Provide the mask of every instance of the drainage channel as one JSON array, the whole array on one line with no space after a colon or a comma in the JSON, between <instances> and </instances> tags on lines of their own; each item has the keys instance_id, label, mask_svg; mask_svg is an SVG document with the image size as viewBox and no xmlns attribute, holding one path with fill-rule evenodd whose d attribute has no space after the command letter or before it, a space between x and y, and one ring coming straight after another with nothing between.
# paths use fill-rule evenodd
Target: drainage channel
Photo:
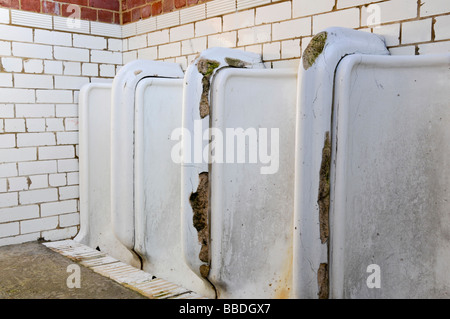
<instances>
[{"instance_id":1,"label":"drainage channel","mask_svg":"<svg viewBox=\"0 0 450 319\"><path fill-rule=\"evenodd\" d=\"M144 271L131 266L88 246L81 244L72 240L64 240L60 241L42 243L48 248L90 269L95 272L139 293L151 299L206 299L206 298L192 291L179 286L160 278L158 278Z\"/></svg>"}]
</instances>

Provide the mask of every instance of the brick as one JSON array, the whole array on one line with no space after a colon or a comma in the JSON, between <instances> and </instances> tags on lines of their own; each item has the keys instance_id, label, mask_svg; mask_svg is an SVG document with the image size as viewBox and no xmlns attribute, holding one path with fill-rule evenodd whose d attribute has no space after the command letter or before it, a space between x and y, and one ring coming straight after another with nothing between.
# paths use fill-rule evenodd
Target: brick
<instances>
[{"instance_id":1,"label":"brick","mask_svg":"<svg viewBox=\"0 0 450 319\"><path fill-rule=\"evenodd\" d=\"M42 60L34 59L28 59L23 61L24 69L25 72L28 73L42 73L44 69L43 61Z\"/></svg>"},{"instance_id":2,"label":"brick","mask_svg":"<svg viewBox=\"0 0 450 319\"><path fill-rule=\"evenodd\" d=\"M137 53L137 58L140 59L156 60L158 56L157 56L158 54L157 47L147 47L149 48L139 49Z\"/></svg>"},{"instance_id":3,"label":"brick","mask_svg":"<svg viewBox=\"0 0 450 319\"><path fill-rule=\"evenodd\" d=\"M109 10L115 11L119 11L120 7L120 5L119 0L90 0L89 3L90 6L94 8L108 9Z\"/></svg>"},{"instance_id":4,"label":"brick","mask_svg":"<svg viewBox=\"0 0 450 319\"><path fill-rule=\"evenodd\" d=\"M11 54L11 42L4 41L0 41L0 55L6 56L10 56Z\"/></svg>"},{"instance_id":5,"label":"brick","mask_svg":"<svg viewBox=\"0 0 450 319\"><path fill-rule=\"evenodd\" d=\"M308 36L312 34L311 25L311 19L310 17L304 18L291 20L279 23L274 23L272 26L272 40L277 40L294 38L302 36Z\"/></svg>"},{"instance_id":6,"label":"brick","mask_svg":"<svg viewBox=\"0 0 450 319\"><path fill-rule=\"evenodd\" d=\"M218 34L208 36L208 46L209 48L214 47L227 47L231 48L236 47L237 43L237 31L228 31L230 32L226 32Z\"/></svg>"},{"instance_id":7,"label":"brick","mask_svg":"<svg viewBox=\"0 0 450 319\"><path fill-rule=\"evenodd\" d=\"M4 148L15 147L16 145L16 136L13 134L1 134L0 137L0 151ZM3 159L2 157L2 161L3 163Z\"/></svg>"},{"instance_id":8,"label":"brick","mask_svg":"<svg viewBox=\"0 0 450 319\"><path fill-rule=\"evenodd\" d=\"M48 88L53 88L53 78L51 75L25 74L14 74L14 81L15 87L20 88L31 88L29 89L36 88L43 88L41 89Z\"/></svg>"},{"instance_id":9,"label":"brick","mask_svg":"<svg viewBox=\"0 0 450 319\"><path fill-rule=\"evenodd\" d=\"M181 54L184 55L196 53L200 53L201 52L207 48L207 38L205 37L201 37L199 38L195 38L188 40L182 41L181 46Z\"/></svg>"},{"instance_id":10,"label":"brick","mask_svg":"<svg viewBox=\"0 0 450 319\"><path fill-rule=\"evenodd\" d=\"M55 2L47 1L43 0L45 1L42 1L42 13L46 13L55 15L59 15L60 11L60 4Z\"/></svg>"},{"instance_id":11,"label":"brick","mask_svg":"<svg viewBox=\"0 0 450 319\"><path fill-rule=\"evenodd\" d=\"M89 78L84 77L66 76L55 76L55 88L58 89L71 89L78 90L84 85L88 83L89 83Z\"/></svg>"},{"instance_id":12,"label":"brick","mask_svg":"<svg viewBox=\"0 0 450 319\"><path fill-rule=\"evenodd\" d=\"M381 0L338 0L337 3L337 9L353 7L359 6L375 2L376 1L383 1Z\"/></svg>"},{"instance_id":13,"label":"brick","mask_svg":"<svg viewBox=\"0 0 450 319\"><path fill-rule=\"evenodd\" d=\"M5 119L5 126L4 128L5 132L25 132L25 120L23 119Z\"/></svg>"},{"instance_id":14,"label":"brick","mask_svg":"<svg viewBox=\"0 0 450 319\"><path fill-rule=\"evenodd\" d=\"M7 148L5 149L0 149L0 157L3 163L12 162L20 162L36 160L36 149L34 148Z\"/></svg>"},{"instance_id":15,"label":"brick","mask_svg":"<svg viewBox=\"0 0 450 319\"><path fill-rule=\"evenodd\" d=\"M428 1L423 1L421 2L420 11L420 15L421 17L439 14L445 13L449 13L450 11L450 2L447 0L426 0Z\"/></svg>"},{"instance_id":16,"label":"brick","mask_svg":"<svg viewBox=\"0 0 450 319\"><path fill-rule=\"evenodd\" d=\"M50 104L17 104L16 107L16 117L28 117L26 118L35 117L54 117L55 115L55 109L54 105Z\"/></svg>"},{"instance_id":17,"label":"brick","mask_svg":"<svg viewBox=\"0 0 450 319\"><path fill-rule=\"evenodd\" d=\"M41 204L41 215L45 217L57 215L77 212L77 201L75 200L65 200L67 201L62 201L49 203L45 203Z\"/></svg>"},{"instance_id":18,"label":"brick","mask_svg":"<svg viewBox=\"0 0 450 319\"><path fill-rule=\"evenodd\" d=\"M70 185L78 185L79 183L79 172L70 172L72 173L67 173L67 184Z\"/></svg>"},{"instance_id":19,"label":"brick","mask_svg":"<svg viewBox=\"0 0 450 319\"><path fill-rule=\"evenodd\" d=\"M196 22L195 25L195 37L198 37L222 32L222 19L219 17L214 17L216 18L212 18L202 21Z\"/></svg>"},{"instance_id":20,"label":"brick","mask_svg":"<svg viewBox=\"0 0 450 319\"><path fill-rule=\"evenodd\" d=\"M0 209L0 223L23 220L28 219L35 218L39 217L39 206L37 205L22 205L20 206Z\"/></svg>"},{"instance_id":21,"label":"brick","mask_svg":"<svg viewBox=\"0 0 450 319\"><path fill-rule=\"evenodd\" d=\"M52 133L18 133L17 136L17 147L36 146L40 146L55 145L55 135Z\"/></svg>"},{"instance_id":22,"label":"brick","mask_svg":"<svg viewBox=\"0 0 450 319\"><path fill-rule=\"evenodd\" d=\"M318 1L304 0L292 0L293 10L293 18L298 17L312 15L332 11L335 4L335 0L322 0Z\"/></svg>"},{"instance_id":23,"label":"brick","mask_svg":"<svg viewBox=\"0 0 450 319\"><path fill-rule=\"evenodd\" d=\"M1 178L0 181L0 193L7 192L7 179L5 178ZM1 219L1 214L0 216ZM0 212L1 213L1 210Z\"/></svg>"},{"instance_id":24,"label":"brick","mask_svg":"<svg viewBox=\"0 0 450 319\"><path fill-rule=\"evenodd\" d=\"M436 21L434 26L435 34L435 40L437 40L450 39L450 15L445 15L447 16L443 16L437 17L435 19Z\"/></svg>"},{"instance_id":25,"label":"brick","mask_svg":"<svg viewBox=\"0 0 450 319\"><path fill-rule=\"evenodd\" d=\"M27 132L41 132L45 131L45 119L26 119L26 124Z\"/></svg>"},{"instance_id":26,"label":"brick","mask_svg":"<svg viewBox=\"0 0 450 319\"><path fill-rule=\"evenodd\" d=\"M31 28L27 28L7 25L0 25L0 39L2 40L17 41L28 42L32 42L33 40L33 32Z\"/></svg>"},{"instance_id":27,"label":"brick","mask_svg":"<svg viewBox=\"0 0 450 319\"><path fill-rule=\"evenodd\" d=\"M152 32L148 34L148 45L151 46L167 43L169 42L169 30L167 29L164 30Z\"/></svg>"},{"instance_id":28,"label":"brick","mask_svg":"<svg viewBox=\"0 0 450 319\"><path fill-rule=\"evenodd\" d=\"M52 173L56 173L57 169L57 166L56 161L36 161L32 162L24 162L18 163L19 173L21 176L25 175L47 174Z\"/></svg>"},{"instance_id":29,"label":"brick","mask_svg":"<svg viewBox=\"0 0 450 319\"><path fill-rule=\"evenodd\" d=\"M89 62L89 50L87 49L76 48L66 47L55 46L54 49L54 55L55 59L60 60L70 61Z\"/></svg>"},{"instance_id":30,"label":"brick","mask_svg":"<svg viewBox=\"0 0 450 319\"><path fill-rule=\"evenodd\" d=\"M49 177L49 185L53 187L61 186L65 186L67 183L66 179L66 175L65 173L61 173L59 174L50 174ZM41 204L41 208L42 210L42 206Z\"/></svg>"},{"instance_id":31,"label":"brick","mask_svg":"<svg viewBox=\"0 0 450 319\"><path fill-rule=\"evenodd\" d=\"M70 226L79 225L79 213L74 213L70 214L64 214L59 216L60 227L66 227Z\"/></svg>"},{"instance_id":32,"label":"brick","mask_svg":"<svg viewBox=\"0 0 450 319\"><path fill-rule=\"evenodd\" d=\"M351 28L355 28L359 27L360 23L360 14L359 9L355 8L347 9L330 13L318 15L313 17L313 34L316 34L324 30L329 27L335 26L337 25L341 27Z\"/></svg>"},{"instance_id":33,"label":"brick","mask_svg":"<svg viewBox=\"0 0 450 319\"><path fill-rule=\"evenodd\" d=\"M115 72L115 67L114 65L102 64L100 66L100 76L105 77L114 77L116 73Z\"/></svg>"},{"instance_id":34,"label":"brick","mask_svg":"<svg viewBox=\"0 0 450 319\"><path fill-rule=\"evenodd\" d=\"M99 10L97 11L98 21L100 22L109 23L113 23L114 21L114 13L110 11L103 10Z\"/></svg>"},{"instance_id":35,"label":"brick","mask_svg":"<svg viewBox=\"0 0 450 319\"><path fill-rule=\"evenodd\" d=\"M38 152L39 160L57 159L72 158L74 157L74 150L73 146L52 146L50 147L39 147Z\"/></svg>"},{"instance_id":36,"label":"brick","mask_svg":"<svg viewBox=\"0 0 450 319\"><path fill-rule=\"evenodd\" d=\"M145 34L143 35L135 36L131 38L128 39L128 48L129 50L133 50L147 47L147 35Z\"/></svg>"},{"instance_id":37,"label":"brick","mask_svg":"<svg viewBox=\"0 0 450 319\"><path fill-rule=\"evenodd\" d=\"M17 164L13 163L9 163L3 164L0 163L0 177L8 177L17 176L18 174L17 168Z\"/></svg>"},{"instance_id":38,"label":"brick","mask_svg":"<svg viewBox=\"0 0 450 319\"><path fill-rule=\"evenodd\" d=\"M12 192L10 193L6 193L0 194L0 207L9 207L18 205L18 193L16 192Z\"/></svg>"},{"instance_id":39,"label":"brick","mask_svg":"<svg viewBox=\"0 0 450 319\"><path fill-rule=\"evenodd\" d=\"M58 193L56 188L49 188L45 189L33 190L19 192L19 202L22 204L31 204L49 202L58 200Z\"/></svg>"},{"instance_id":40,"label":"brick","mask_svg":"<svg viewBox=\"0 0 450 319\"><path fill-rule=\"evenodd\" d=\"M450 41L444 41L442 42L426 44L420 44L418 45L419 49L419 53L420 55L429 54L435 54L450 53Z\"/></svg>"},{"instance_id":41,"label":"brick","mask_svg":"<svg viewBox=\"0 0 450 319\"><path fill-rule=\"evenodd\" d=\"M78 105L76 104L58 104L54 107L56 107L56 116L59 117L71 117L78 116Z\"/></svg>"},{"instance_id":42,"label":"brick","mask_svg":"<svg viewBox=\"0 0 450 319\"><path fill-rule=\"evenodd\" d=\"M8 191L17 191L28 190L28 177L16 177L14 178L9 178L8 181Z\"/></svg>"},{"instance_id":43,"label":"brick","mask_svg":"<svg viewBox=\"0 0 450 319\"><path fill-rule=\"evenodd\" d=\"M80 76L81 74L81 63L79 62L63 62L63 74L66 75L73 75Z\"/></svg>"},{"instance_id":44,"label":"brick","mask_svg":"<svg viewBox=\"0 0 450 319\"><path fill-rule=\"evenodd\" d=\"M122 54L119 52L111 52L105 51L91 50L91 62L101 63L118 64L122 64Z\"/></svg>"},{"instance_id":45,"label":"brick","mask_svg":"<svg viewBox=\"0 0 450 319\"><path fill-rule=\"evenodd\" d=\"M55 241L69 238L73 238L78 232L78 227L73 226L73 227L60 228L52 230L42 231L41 236L44 240Z\"/></svg>"},{"instance_id":46,"label":"brick","mask_svg":"<svg viewBox=\"0 0 450 319\"><path fill-rule=\"evenodd\" d=\"M3 69L7 72L22 72L23 69L22 60L21 58L3 57L2 56L1 61Z\"/></svg>"},{"instance_id":47,"label":"brick","mask_svg":"<svg viewBox=\"0 0 450 319\"><path fill-rule=\"evenodd\" d=\"M397 23L393 24L385 25L374 28L373 32L375 33L383 36L386 42L386 46L390 46L399 45L400 43L400 23Z\"/></svg>"},{"instance_id":48,"label":"brick","mask_svg":"<svg viewBox=\"0 0 450 319\"><path fill-rule=\"evenodd\" d=\"M84 20L93 21L97 21L97 10L91 8L81 7L81 19Z\"/></svg>"},{"instance_id":49,"label":"brick","mask_svg":"<svg viewBox=\"0 0 450 319\"><path fill-rule=\"evenodd\" d=\"M52 31L36 29L34 35L34 42L37 43L53 45L64 46L71 46L72 44L72 35L69 33L54 31Z\"/></svg>"},{"instance_id":50,"label":"brick","mask_svg":"<svg viewBox=\"0 0 450 319\"><path fill-rule=\"evenodd\" d=\"M58 217L56 216L51 216L53 217L48 217L30 220L22 221L21 224L21 233L24 234L38 231L54 229L58 226Z\"/></svg>"},{"instance_id":51,"label":"brick","mask_svg":"<svg viewBox=\"0 0 450 319\"><path fill-rule=\"evenodd\" d=\"M254 26L255 24L255 11L256 10L253 9L234 13L223 16L223 31L228 31L232 30L241 29Z\"/></svg>"},{"instance_id":52,"label":"brick","mask_svg":"<svg viewBox=\"0 0 450 319\"><path fill-rule=\"evenodd\" d=\"M369 11L370 7L363 7L361 10L361 26L366 26L372 22L371 16L378 11L380 14L380 23L385 23L399 21L413 18L417 17L417 6L418 8L417 0L392 0L390 1L382 2L376 4L376 11L370 10Z\"/></svg>"},{"instance_id":53,"label":"brick","mask_svg":"<svg viewBox=\"0 0 450 319\"><path fill-rule=\"evenodd\" d=\"M104 37L94 36L87 35L73 34L73 46L76 47L93 49L102 50L107 48L107 42L105 38Z\"/></svg>"},{"instance_id":54,"label":"brick","mask_svg":"<svg viewBox=\"0 0 450 319\"><path fill-rule=\"evenodd\" d=\"M0 104L0 118L13 118L15 117L14 112L14 105L12 104Z\"/></svg>"},{"instance_id":55,"label":"brick","mask_svg":"<svg viewBox=\"0 0 450 319\"><path fill-rule=\"evenodd\" d=\"M426 20L422 20L407 22L402 23L402 35L401 40L402 44L408 44L413 43L430 41L432 33L432 20L427 18Z\"/></svg>"},{"instance_id":56,"label":"brick","mask_svg":"<svg viewBox=\"0 0 450 319\"><path fill-rule=\"evenodd\" d=\"M58 132L57 135L57 143L58 145L65 144L78 144L78 132Z\"/></svg>"},{"instance_id":57,"label":"brick","mask_svg":"<svg viewBox=\"0 0 450 319\"><path fill-rule=\"evenodd\" d=\"M48 175L44 174L46 175L39 175L29 176L29 189L35 189L46 188L49 186L48 183Z\"/></svg>"},{"instance_id":58,"label":"brick","mask_svg":"<svg viewBox=\"0 0 450 319\"><path fill-rule=\"evenodd\" d=\"M40 0L26 0L28 1L23 1L21 4L21 9L27 11L38 12L39 14L40 10Z\"/></svg>"},{"instance_id":59,"label":"brick","mask_svg":"<svg viewBox=\"0 0 450 319\"><path fill-rule=\"evenodd\" d=\"M0 237L6 237L13 236L19 234L19 223L17 222L12 223L0 224Z\"/></svg>"},{"instance_id":60,"label":"brick","mask_svg":"<svg viewBox=\"0 0 450 319\"><path fill-rule=\"evenodd\" d=\"M179 56L181 51L181 47L180 42L175 42L177 43L172 43L164 45L159 46L158 58L160 59L170 57L174 57Z\"/></svg>"},{"instance_id":61,"label":"brick","mask_svg":"<svg viewBox=\"0 0 450 319\"><path fill-rule=\"evenodd\" d=\"M0 8L0 23L5 24L9 24L10 22L9 14L9 10L8 9Z\"/></svg>"},{"instance_id":62,"label":"brick","mask_svg":"<svg viewBox=\"0 0 450 319\"><path fill-rule=\"evenodd\" d=\"M60 61L44 61L44 70L46 74L62 74L63 72L62 62Z\"/></svg>"},{"instance_id":63,"label":"brick","mask_svg":"<svg viewBox=\"0 0 450 319\"><path fill-rule=\"evenodd\" d=\"M123 41L119 39L108 39L108 50L113 51L122 51L122 43Z\"/></svg>"},{"instance_id":64,"label":"brick","mask_svg":"<svg viewBox=\"0 0 450 319\"><path fill-rule=\"evenodd\" d=\"M275 4L262 7L256 8L256 16L255 21L256 25L266 23L270 23L290 19L291 17L291 2L287 1L288 2L283 2Z\"/></svg>"},{"instance_id":65,"label":"brick","mask_svg":"<svg viewBox=\"0 0 450 319\"><path fill-rule=\"evenodd\" d=\"M171 42L173 42L183 40L194 37L194 25L195 24L192 23L188 24L176 27L170 28L169 33L169 37Z\"/></svg>"},{"instance_id":66,"label":"brick","mask_svg":"<svg viewBox=\"0 0 450 319\"><path fill-rule=\"evenodd\" d=\"M79 169L79 164L77 159L67 159L63 160L58 160L58 171L59 173L66 172L71 172L78 171Z\"/></svg>"},{"instance_id":67,"label":"brick","mask_svg":"<svg viewBox=\"0 0 450 319\"><path fill-rule=\"evenodd\" d=\"M87 76L98 76L98 64L92 63L83 63L82 66L82 75Z\"/></svg>"},{"instance_id":68,"label":"brick","mask_svg":"<svg viewBox=\"0 0 450 319\"><path fill-rule=\"evenodd\" d=\"M263 26L252 27L254 28L243 29L238 31L238 46L247 45L258 43L269 42L271 41L271 26L269 25L261 25Z\"/></svg>"},{"instance_id":69,"label":"brick","mask_svg":"<svg viewBox=\"0 0 450 319\"><path fill-rule=\"evenodd\" d=\"M5 87L13 87L12 74L4 73L0 73L0 86Z\"/></svg>"},{"instance_id":70,"label":"brick","mask_svg":"<svg viewBox=\"0 0 450 319\"><path fill-rule=\"evenodd\" d=\"M36 101L39 103L72 103L73 101L73 95L72 91L68 90L36 90Z\"/></svg>"},{"instance_id":71,"label":"brick","mask_svg":"<svg viewBox=\"0 0 450 319\"><path fill-rule=\"evenodd\" d=\"M35 91L30 89L26 89L6 88L0 88L0 103L34 103L35 101Z\"/></svg>"},{"instance_id":72,"label":"brick","mask_svg":"<svg viewBox=\"0 0 450 319\"><path fill-rule=\"evenodd\" d=\"M0 134L0 153L2 150L2 148L12 148L16 146L15 139L15 135L13 134ZM3 158L2 161L3 163Z\"/></svg>"},{"instance_id":73,"label":"brick","mask_svg":"<svg viewBox=\"0 0 450 319\"><path fill-rule=\"evenodd\" d=\"M283 59L298 58L301 56L300 43L300 39L297 39L293 40L286 40L282 42L281 43L281 58Z\"/></svg>"},{"instance_id":74,"label":"brick","mask_svg":"<svg viewBox=\"0 0 450 319\"><path fill-rule=\"evenodd\" d=\"M47 45L35 44L24 43L20 43L12 42L12 52L14 56L33 58L44 59L53 59L52 46Z\"/></svg>"},{"instance_id":75,"label":"brick","mask_svg":"<svg viewBox=\"0 0 450 319\"><path fill-rule=\"evenodd\" d=\"M59 194L60 200L75 199L79 198L79 186L77 185L73 185L71 186L59 187Z\"/></svg>"}]
</instances>

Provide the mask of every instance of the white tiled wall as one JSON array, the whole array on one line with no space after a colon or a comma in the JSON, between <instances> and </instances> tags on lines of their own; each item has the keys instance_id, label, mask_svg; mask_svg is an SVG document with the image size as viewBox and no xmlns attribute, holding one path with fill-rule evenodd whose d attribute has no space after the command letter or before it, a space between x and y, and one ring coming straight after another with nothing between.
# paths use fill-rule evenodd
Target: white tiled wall
<instances>
[{"instance_id":1,"label":"white tiled wall","mask_svg":"<svg viewBox=\"0 0 450 319\"><path fill-rule=\"evenodd\" d=\"M202 50L216 46L233 47L262 54L267 67L297 67L303 52L313 35L330 26L341 26L384 35L391 53L412 55L450 52L450 0L245 0L214 0L206 3L123 26L83 21L75 28L64 18L4 9L0 9L0 246L42 238L50 240L72 237L77 233L79 221L78 185L78 91L83 84L96 81L111 81L122 64L138 58L178 62L185 68Z\"/></svg>"},{"instance_id":2,"label":"white tiled wall","mask_svg":"<svg viewBox=\"0 0 450 319\"><path fill-rule=\"evenodd\" d=\"M82 23L79 28L69 28L67 22L63 18L5 9L0 9L0 246L43 238L51 240L73 237L77 232L79 223L78 184L78 95L80 87L86 83L97 81L111 81L122 64L122 45L121 32L112 32L112 36L104 36L102 30L97 23ZM111 26L112 31L118 26Z\"/></svg>"},{"instance_id":3,"label":"white tiled wall","mask_svg":"<svg viewBox=\"0 0 450 319\"><path fill-rule=\"evenodd\" d=\"M155 27L149 30L139 28L139 22L125 26L128 33L124 33L123 56L125 63L138 58L148 58L181 63L184 68L202 50L216 46L233 47L262 54L267 66L275 68L282 67L296 67L304 50L312 36L328 27L335 26L352 28L384 35L391 54L422 54L450 52L450 2L446 0L319 0L254 1L237 0L233 11L230 7L223 5L223 0L215 0L196 7L196 17L205 17L200 20L191 19L188 9L180 10L178 20L172 16L170 27L161 28L157 21L163 17L156 17ZM214 7L213 14L208 19L208 7ZM246 6L246 10L235 10ZM206 14L200 15L201 9Z\"/></svg>"}]
</instances>

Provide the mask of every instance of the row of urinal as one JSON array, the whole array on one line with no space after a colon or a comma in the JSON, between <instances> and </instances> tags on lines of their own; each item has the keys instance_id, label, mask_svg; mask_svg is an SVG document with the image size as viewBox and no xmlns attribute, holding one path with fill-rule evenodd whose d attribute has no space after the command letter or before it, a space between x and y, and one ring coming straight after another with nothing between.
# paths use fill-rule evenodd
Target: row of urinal
<instances>
[{"instance_id":1,"label":"row of urinal","mask_svg":"<svg viewBox=\"0 0 450 319\"><path fill-rule=\"evenodd\" d=\"M449 296L450 280L445 270L450 264L447 189L450 184L449 165L445 165L450 131L444 124L449 118L449 56L419 57L390 57L382 38L374 34L339 28L330 28L315 36L304 53L299 70L266 69L259 55L234 49L214 48L201 52L184 73L178 64L138 60L124 66L111 84L87 84L80 92L80 232L75 239L130 264L210 298L316 298ZM367 268L375 264L378 272L375 285L369 283Z\"/></svg>"}]
</instances>

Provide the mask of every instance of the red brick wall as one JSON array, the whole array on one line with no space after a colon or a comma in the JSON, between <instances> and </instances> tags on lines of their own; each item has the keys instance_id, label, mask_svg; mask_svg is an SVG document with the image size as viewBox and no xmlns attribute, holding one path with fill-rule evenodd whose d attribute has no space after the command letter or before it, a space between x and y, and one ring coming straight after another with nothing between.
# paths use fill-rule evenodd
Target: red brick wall
<instances>
[{"instance_id":1,"label":"red brick wall","mask_svg":"<svg viewBox=\"0 0 450 319\"><path fill-rule=\"evenodd\" d=\"M209 0L0 0L0 7L4 7L61 16L74 16L72 15L79 12L81 19L86 20L120 24L124 24L136 21L168 12L208 1ZM77 12L72 9L71 5L77 5L80 10Z\"/></svg>"},{"instance_id":2,"label":"red brick wall","mask_svg":"<svg viewBox=\"0 0 450 319\"><path fill-rule=\"evenodd\" d=\"M124 24L131 22L133 22L153 16L190 6L208 1L209 0L121 0L121 4L123 23Z\"/></svg>"}]
</instances>

